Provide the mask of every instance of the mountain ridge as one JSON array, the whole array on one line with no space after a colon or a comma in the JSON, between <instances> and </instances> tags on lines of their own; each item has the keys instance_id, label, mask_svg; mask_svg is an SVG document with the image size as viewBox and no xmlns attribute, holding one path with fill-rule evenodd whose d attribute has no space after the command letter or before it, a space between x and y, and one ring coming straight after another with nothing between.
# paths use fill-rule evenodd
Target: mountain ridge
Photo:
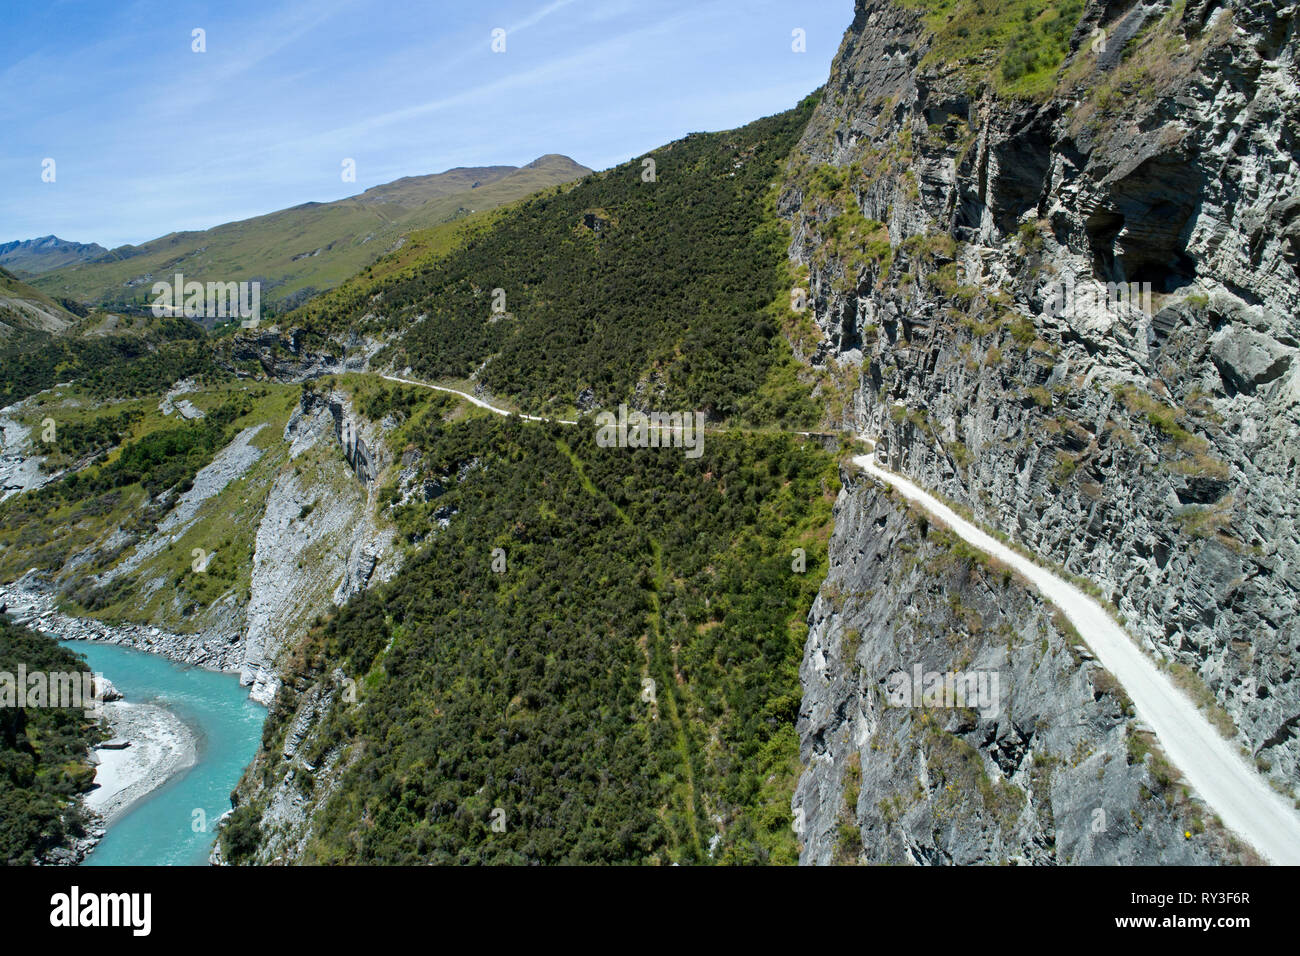
<instances>
[{"instance_id":1,"label":"mountain ridge","mask_svg":"<svg viewBox=\"0 0 1300 956\"><path fill-rule=\"evenodd\" d=\"M411 231L433 227L524 198L533 193L588 175L592 170L558 154L546 154L524 166L460 167L442 172L399 179L338 200L305 203L204 229L172 232L143 243L114 247L91 261L78 261L41 273L32 282L47 294L86 303L122 308L147 304L153 281L169 281L177 271L197 281L261 281L261 304L274 310L291 307L335 285L401 244Z\"/></svg>"},{"instance_id":2,"label":"mountain ridge","mask_svg":"<svg viewBox=\"0 0 1300 956\"><path fill-rule=\"evenodd\" d=\"M30 278L36 275L79 262L92 261L110 251L97 243L82 243L63 239L51 234L31 239L0 243L0 266L5 267L18 278Z\"/></svg>"}]
</instances>

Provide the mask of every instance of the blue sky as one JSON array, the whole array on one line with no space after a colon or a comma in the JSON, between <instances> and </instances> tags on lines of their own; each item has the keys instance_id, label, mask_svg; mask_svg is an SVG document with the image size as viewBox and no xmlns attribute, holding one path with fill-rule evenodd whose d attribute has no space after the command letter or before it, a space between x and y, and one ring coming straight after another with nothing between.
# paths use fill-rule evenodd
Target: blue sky
<instances>
[{"instance_id":1,"label":"blue sky","mask_svg":"<svg viewBox=\"0 0 1300 956\"><path fill-rule=\"evenodd\" d=\"M853 11L853 0L474 0L415 2L237 0L210 4L169 0L5 2L0 61L0 241L47 235L114 246L184 229L199 229L309 201L330 201L399 177L473 165L524 164L545 153L563 153L595 169L607 168L692 131L726 129L787 108L823 82ZM505 29L505 53L492 52L492 30ZM356 162L356 183L341 181L342 161ZM792 30L805 31L806 53L792 52ZM206 53L192 52L194 28L205 30ZM44 159L54 159L54 182L41 181Z\"/></svg>"}]
</instances>

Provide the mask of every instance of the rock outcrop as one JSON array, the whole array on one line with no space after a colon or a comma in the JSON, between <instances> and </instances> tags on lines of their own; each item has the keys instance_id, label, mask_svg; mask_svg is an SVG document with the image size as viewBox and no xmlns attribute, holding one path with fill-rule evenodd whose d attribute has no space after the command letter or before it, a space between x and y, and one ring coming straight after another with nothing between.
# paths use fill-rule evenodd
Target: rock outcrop
<instances>
[{"instance_id":1,"label":"rock outcrop","mask_svg":"<svg viewBox=\"0 0 1300 956\"><path fill-rule=\"evenodd\" d=\"M372 481L389 459L374 425L357 419L343 394L306 392L283 431L292 462L323 440L337 442L356 481L326 487L295 469L285 469L276 478L267 499L255 544L241 680L252 686L251 697L268 704L278 688L277 663L281 650L301 634L311 618L334 605L341 605L356 592L395 573L399 559L393 547L393 532L375 522ZM368 446L363 435L371 435Z\"/></svg>"},{"instance_id":2,"label":"rock outcrop","mask_svg":"<svg viewBox=\"0 0 1300 956\"><path fill-rule=\"evenodd\" d=\"M318 378L325 375L364 371L384 343L367 337L351 335L326 343L309 344L310 334L303 329L295 328L286 333L274 327L243 331L234 336L219 354L219 360L236 374L245 375L256 372L281 382L296 383Z\"/></svg>"},{"instance_id":3,"label":"rock outcrop","mask_svg":"<svg viewBox=\"0 0 1300 956\"><path fill-rule=\"evenodd\" d=\"M1236 725L1238 739L1279 789L1300 795L1300 683L1293 663L1300 648L1300 347L1300 205L1300 86L1295 77L1297 7L1255 1L1085 5L1059 76L1046 91L1029 99L930 56L936 36L920 11L886 0L861 0L779 204L792 226L791 260L805 270L819 342L804 355L814 368L854 371L858 384L847 426L878 438L880 461L970 509L976 518L1098 587L1139 641ZM1003 842L1006 857L1099 860L1204 860L1179 841L1092 843L1073 822L1054 844ZM869 857L921 861L969 858L979 847L871 834L873 807L862 807ZM1126 732L1095 712L1085 746L1122 756ZM1063 707L1084 692L1081 673L1042 684L1043 707ZM1128 806L1135 770L1099 782L1109 801ZM890 757L862 751L862 777L893 773ZM801 795L822 787L825 755L812 757ZM808 652L845 623L818 618ZM821 692L807 670L805 713L818 712ZM1059 823L1085 807L1071 798L1051 806ZM1015 655L1004 662L1022 682L1034 679ZM840 587L882 588L874 573ZM809 859L828 859L824 838L804 852ZM837 704L870 711L852 692ZM886 650L877 646L865 660L876 667ZM870 507L845 512L872 521ZM1056 636L1038 627L1052 654ZM845 755L829 757L843 775Z\"/></svg>"},{"instance_id":4,"label":"rock outcrop","mask_svg":"<svg viewBox=\"0 0 1300 956\"><path fill-rule=\"evenodd\" d=\"M1201 864L1251 859L1178 784L1176 776L1134 718L1127 697L1064 620L1027 585L866 478L847 477L836 507L830 571L812 610L801 678L805 690L798 727L805 769L794 800L796 819L802 823L803 863L876 862L923 864ZM911 692L915 680L953 675L952 699ZM955 697L964 678L976 680L974 696Z\"/></svg>"},{"instance_id":5,"label":"rock outcrop","mask_svg":"<svg viewBox=\"0 0 1300 956\"><path fill-rule=\"evenodd\" d=\"M58 475L45 473L41 467L43 458L34 447L28 428L15 419L23 404L21 402L0 410L0 501L21 493L38 488L54 479Z\"/></svg>"}]
</instances>

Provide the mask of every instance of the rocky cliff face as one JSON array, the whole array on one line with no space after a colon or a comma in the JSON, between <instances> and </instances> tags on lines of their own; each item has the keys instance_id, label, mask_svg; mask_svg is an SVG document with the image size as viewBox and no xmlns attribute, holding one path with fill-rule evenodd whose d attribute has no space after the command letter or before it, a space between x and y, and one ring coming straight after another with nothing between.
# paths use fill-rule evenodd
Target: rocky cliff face
<instances>
[{"instance_id":1,"label":"rocky cliff face","mask_svg":"<svg viewBox=\"0 0 1300 956\"><path fill-rule=\"evenodd\" d=\"M301 696L291 688L272 699L272 706L285 706L295 715L277 749L260 751L231 798L237 809L256 799L262 803L259 819L260 840L256 860L259 864L278 865L299 861L314 832L313 816L335 791L343 774L360 754L357 750L346 758L341 747L330 748L320 755L303 752L311 745L311 732L315 726L326 720L339 700L354 700L341 671L336 671L325 679L309 685ZM214 865L228 864L218 839L209 858Z\"/></svg>"},{"instance_id":2,"label":"rocky cliff face","mask_svg":"<svg viewBox=\"0 0 1300 956\"><path fill-rule=\"evenodd\" d=\"M794 800L796 820L802 822L803 863L876 862L923 864L1203 864L1248 858L1180 788L1178 780L1135 718L1123 691L1095 661L1066 621L1022 582L866 479L848 478L837 502L830 572L810 615L810 632L801 672L804 696L798 728L805 770ZM949 699L936 681L953 683Z\"/></svg>"},{"instance_id":3,"label":"rocky cliff face","mask_svg":"<svg viewBox=\"0 0 1300 956\"><path fill-rule=\"evenodd\" d=\"M330 374L366 371L371 358L384 346L383 342L354 334L323 341L299 328L282 333L277 325L257 330L241 331L231 338L219 351L218 360L231 371L240 374L259 373L279 382L298 383Z\"/></svg>"},{"instance_id":4,"label":"rocky cliff face","mask_svg":"<svg viewBox=\"0 0 1300 956\"><path fill-rule=\"evenodd\" d=\"M53 574L32 571L0 588L0 600L44 629L67 638L107 641L161 654L179 662L239 673L254 700L268 704L279 685L278 659L315 616L345 603L353 594L394 574L402 559L391 527L375 519L375 479L390 463L381 425L363 420L343 392L306 392L276 439L256 441L269 424L248 426L196 473L189 488L161 507L159 520L143 534L128 534L117 527L92 547L70 557L65 567ZM251 518L256 524L249 554L219 545L217 557L196 559L206 569L207 560L243 561L247 588L232 587L202 610L187 610L179 599L162 601L147 623L113 623L72 617L55 609L60 591L78 587L124 587L138 595L142 604L157 593L169 593L166 556L178 548L187 555L190 531L211 522L227 534L232 522ZM99 575L85 570L120 552L123 558ZM237 502L250 509L238 520L227 511Z\"/></svg>"},{"instance_id":5,"label":"rocky cliff face","mask_svg":"<svg viewBox=\"0 0 1300 956\"><path fill-rule=\"evenodd\" d=\"M1140 641L1236 726L1235 734L1279 788L1295 795L1300 779L1300 686L1293 662L1300 647L1300 362L1299 88L1296 77L1296 7L1259 1L1080 5L1060 69L1028 97L1002 83L1008 73L935 56L966 27L929 18L906 0L861 0L780 202L794 229L791 259L807 269L812 313L820 338L813 365L854 372L859 383L849 426L878 438L886 464L958 502L1046 559L1094 582ZM856 677L824 643L848 625L825 600L815 613L805 666L804 746L811 763L800 792L810 811L808 860L829 860L827 788L859 754L863 788L897 774L899 754L869 747L877 718L854 717L853 747L836 749L816 736L840 724L822 711L872 714L865 690L906 635L862 621L864 676ZM1126 732L1113 707L1086 691L1090 678L1065 655L1054 678L1035 677L1030 657L1064 654L1050 625L1026 621L1024 608L1001 610L1001 620L1028 644L1009 643L1003 664L1022 688L1039 679L1046 709L1087 705L1085 736L1038 738L1050 752L1078 745L1122 760ZM1089 802L1063 782L1047 801L1057 828L1054 846L1021 817L1001 821L994 856L1090 861L1203 859L1157 824L1136 837L1090 838L1077 821ZM884 827L877 796L857 808L868 859L970 859L981 843L934 837L913 818L896 832ZM861 557L876 546L849 531L833 541L834 586L883 592L898 570ZM1007 726L962 728L992 778ZM1137 779L1132 767L1097 783L1113 806L1129 808ZM1037 746L1027 728L1051 715L1035 711L1013 733L1022 756ZM852 500L843 507L849 521L896 521ZM966 820L992 821L988 807L954 811ZM825 681L850 687L827 696Z\"/></svg>"},{"instance_id":6,"label":"rocky cliff face","mask_svg":"<svg viewBox=\"0 0 1300 956\"><path fill-rule=\"evenodd\" d=\"M42 457L35 446L29 429L9 416L17 414L23 402L0 410L0 501L39 487L52 480L53 476L43 472L41 468Z\"/></svg>"},{"instance_id":7,"label":"rocky cliff face","mask_svg":"<svg viewBox=\"0 0 1300 956\"><path fill-rule=\"evenodd\" d=\"M346 600L375 581L391 578L400 560L393 546L393 529L376 524L371 496L373 480L388 458L377 435L378 427L356 417L345 394L306 393L284 429L284 441L290 445L290 462L323 443L332 450L336 442L356 480L322 484L318 473L300 466L279 472L270 491L256 538L240 679L252 686L251 697L268 705L280 685L276 667L282 650L301 634L313 616ZM368 447L364 435L372 435Z\"/></svg>"}]
</instances>

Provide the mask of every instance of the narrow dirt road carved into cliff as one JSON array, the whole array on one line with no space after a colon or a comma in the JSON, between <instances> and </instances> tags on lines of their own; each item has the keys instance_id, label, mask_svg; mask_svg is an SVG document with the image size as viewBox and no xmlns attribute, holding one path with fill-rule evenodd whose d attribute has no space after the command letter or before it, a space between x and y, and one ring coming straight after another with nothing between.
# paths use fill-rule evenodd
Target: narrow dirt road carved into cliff
<instances>
[{"instance_id":1,"label":"narrow dirt road carved into cliff","mask_svg":"<svg viewBox=\"0 0 1300 956\"><path fill-rule=\"evenodd\" d=\"M506 417L517 414L524 420L540 422L555 422L568 425L577 425L577 421L558 419L552 419L520 413L516 413L497 407L470 394L460 390L396 376L380 372L379 376L387 380L413 386L420 387L456 395L461 397L478 407Z\"/></svg>"},{"instance_id":2,"label":"narrow dirt road carved into cliff","mask_svg":"<svg viewBox=\"0 0 1300 956\"><path fill-rule=\"evenodd\" d=\"M505 417L516 415L525 420L537 422L548 422L566 425L579 425L578 421L531 415L515 412L495 406L466 392L448 387L435 385L421 381L396 376L381 372L363 372L362 374L375 374L386 380L456 395L463 398L478 407ZM728 431L752 431L762 433L771 430L734 428L706 428L705 431L720 433ZM805 437L825 437L826 433L794 430L793 434Z\"/></svg>"},{"instance_id":3,"label":"narrow dirt road carved into cliff","mask_svg":"<svg viewBox=\"0 0 1300 956\"><path fill-rule=\"evenodd\" d=\"M1300 865L1300 816L1236 752L1235 745L1223 739L1191 701L1147 657L1101 605L1068 582L1007 547L907 479L877 466L873 453L851 459L868 474L887 484L949 526L959 537L1008 566L1028 580L1067 616L1105 668L1118 680L1131 699L1140 719L1150 726L1173 764L1226 826L1274 864Z\"/></svg>"}]
</instances>

